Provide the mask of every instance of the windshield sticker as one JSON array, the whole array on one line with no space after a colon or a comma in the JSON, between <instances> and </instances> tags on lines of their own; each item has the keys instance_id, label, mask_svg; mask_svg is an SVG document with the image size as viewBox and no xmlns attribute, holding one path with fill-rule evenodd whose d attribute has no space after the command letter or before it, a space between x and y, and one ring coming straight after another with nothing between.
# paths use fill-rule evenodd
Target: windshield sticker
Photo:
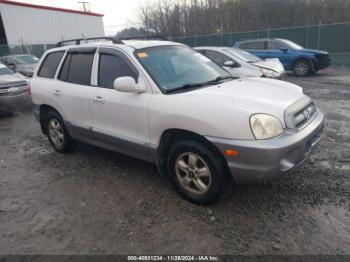
<instances>
[{"instance_id":1,"label":"windshield sticker","mask_svg":"<svg viewBox=\"0 0 350 262\"><path fill-rule=\"evenodd\" d=\"M146 52L139 52L141 53L137 53L138 57L143 58L147 58L148 56Z\"/></svg>"}]
</instances>

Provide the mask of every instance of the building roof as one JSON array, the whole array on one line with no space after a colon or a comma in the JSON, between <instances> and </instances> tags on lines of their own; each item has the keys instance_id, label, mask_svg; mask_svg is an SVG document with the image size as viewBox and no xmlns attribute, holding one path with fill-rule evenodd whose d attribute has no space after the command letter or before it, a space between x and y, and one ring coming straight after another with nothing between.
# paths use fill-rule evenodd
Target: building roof
<instances>
[{"instance_id":1,"label":"building roof","mask_svg":"<svg viewBox=\"0 0 350 262\"><path fill-rule=\"evenodd\" d=\"M39 5L24 3L12 1L4 0L0 0L0 4L4 4L16 6L27 7L36 9L40 9L54 11L70 13L79 14L84 15L97 16L101 17L104 16L103 14L88 12L81 11L68 9L54 7Z\"/></svg>"}]
</instances>

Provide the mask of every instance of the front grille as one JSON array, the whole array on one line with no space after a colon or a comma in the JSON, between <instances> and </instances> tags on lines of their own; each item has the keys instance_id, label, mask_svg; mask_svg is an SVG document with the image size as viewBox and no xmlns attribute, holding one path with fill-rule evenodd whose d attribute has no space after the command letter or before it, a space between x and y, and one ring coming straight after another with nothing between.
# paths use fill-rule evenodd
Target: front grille
<instances>
[{"instance_id":1,"label":"front grille","mask_svg":"<svg viewBox=\"0 0 350 262\"><path fill-rule=\"evenodd\" d=\"M0 96L11 96L9 97L21 95L27 93L28 93L28 87L27 85L23 85L21 86L16 86L5 88L0 89Z\"/></svg>"},{"instance_id":2,"label":"front grille","mask_svg":"<svg viewBox=\"0 0 350 262\"><path fill-rule=\"evenodd\" d=\"M319 54L317 55L316 56L317 60L320 65L327 64L331 63L330 62L330 58L329 54Z\"/></svg>"},{"instance_id":3,"label":"front grille","mask_svg":"<svg viewBox=\"0 0 350 262\"><path fill-rule=\"evenodd\" d=\"M296 128L300 128L304 125L311 119L314 117L317 111L315 105L312 103L311 103L298 112L294 114L294 120L295 126Z\"/></svg>"},{"instance_id":4,"label":"front grille","mask_svg":"<svg viewBox=\"0 0 350 262\"><path fill-rule=\"evenodd\" d=\"M285 112L285 118L286 128L291 129L298 130L303 128L315 118L317 114L317 110L316 107L309 97L305 97L297 101L288 107Z\"/></svg>"}]
</instances>

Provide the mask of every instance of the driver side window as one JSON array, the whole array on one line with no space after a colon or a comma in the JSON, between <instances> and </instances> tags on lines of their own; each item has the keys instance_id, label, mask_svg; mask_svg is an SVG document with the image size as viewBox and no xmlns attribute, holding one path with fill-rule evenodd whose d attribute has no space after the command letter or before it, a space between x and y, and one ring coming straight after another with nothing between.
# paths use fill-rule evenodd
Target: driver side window
<instances>
[{"instance_id":1,"label":"driver side window","mask_svg":"<svg viewBox=\"0 0 350 262\"><path fill-rule=\"evenodd\" d=\"M286 47L282 44L278 42L274 41L268 41L268 50L280 50L284 48Z\"/></svg>"},{"instance_id":2,"label":"driver side window","mask_svg":"<svg viewBox=\"0 0 350 262\"><path fill-rule=\"evenodd\" d=\"M136 71L125 58L120 55L111 54L107 53L101 53L99 58L98 79L98 86L105 88L113 89L113 84L115 79L120 77L129 76L135 79L136 83L138 79L138 74L134 71Z\"/></svg>"},{"instance_id":3,"label":"driver side window","mask_svg":"<svg viewBox=\"0 0 350 262\"><path fill-rule=\"evenodd\" d=\"M225 62L230 61L232 61L232 59L225 55L215 51L209 50L205 50L204 55L215 63L220 66L224 66Z\"/></svg>"}]
</instances>

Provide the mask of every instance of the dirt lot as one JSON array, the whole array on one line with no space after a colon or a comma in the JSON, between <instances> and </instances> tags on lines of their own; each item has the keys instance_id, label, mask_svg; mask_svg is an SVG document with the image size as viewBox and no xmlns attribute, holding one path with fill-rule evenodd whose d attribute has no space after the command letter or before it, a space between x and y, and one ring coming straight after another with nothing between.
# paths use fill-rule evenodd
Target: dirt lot
<instances>
[{"instance_id":1,"label":"dirt lot","mask_svg":"<svg viewBox=\"0 0 350 262\"><path fill-rule=\"evenodd\" d=\"M77 151L70 155L60 155L54 152L40 131L39 126L30 112L20 113L13 117L0 118L0 254L185 254L350 254L350 68L330 68L312 77L300 78L289 76L286 80L302 85L305 93L311 96L327 116L327 124L324 136L311 158L298 170L280 180L260 185L238 186L221 201L210 207L195 206L179 198L164 178L158 175L153 165L115 153L86 145L80 145Z\"/></svg>"}]
</instances>

